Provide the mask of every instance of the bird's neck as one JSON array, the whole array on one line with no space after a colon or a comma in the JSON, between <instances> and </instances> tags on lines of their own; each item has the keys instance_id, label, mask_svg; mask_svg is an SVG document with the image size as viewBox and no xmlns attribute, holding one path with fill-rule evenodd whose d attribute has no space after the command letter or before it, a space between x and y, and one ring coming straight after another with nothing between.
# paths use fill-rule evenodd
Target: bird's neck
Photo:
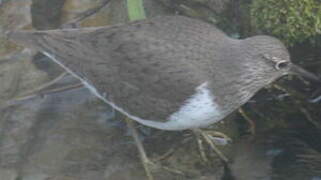
<instances>
[{"instance_id":1,"label":"bird's neck","mask_svg":"<svg viewBox=\"0 0 321 180\"><path fill-rule=\"evenodd\" d=\"M227 52L223 52L224 56L222 55L221 61L227 61L219 63L215 66L215 73L212 79L211 84L212 91L215 97L217 102L227 115L228 114L235 110L240 106L244 104L258 91L266 84L267 84L266 79L262 78L256 74L257 72L253 66L253 64L248 63L251 57L243 51L242 44L240 40L232 40L228 47Z\"/></svg>"}]
</instances>

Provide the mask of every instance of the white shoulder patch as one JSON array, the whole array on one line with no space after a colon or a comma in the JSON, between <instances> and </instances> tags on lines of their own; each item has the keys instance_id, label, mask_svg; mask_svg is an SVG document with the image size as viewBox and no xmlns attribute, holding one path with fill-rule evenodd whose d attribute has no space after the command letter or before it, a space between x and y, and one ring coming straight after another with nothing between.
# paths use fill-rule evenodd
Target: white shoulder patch
<instances>
[{"instance_id":1,"label":"white shoulder patch","mask_svg":"<svg viewBox=\"0 0 321 180\"><path fill-rule=\"evenodd\" d=\"M173 113L168 119L168 124L172 124L169 126L175 127L175 125L177 129L185 129L203 127L209 125L218 121L222 119L223 117L218 104L214 102L214 97L208 88L207 81L196 88L196 93L188 99L186 101L177 112Z\"/></svg>"}]
</instances>

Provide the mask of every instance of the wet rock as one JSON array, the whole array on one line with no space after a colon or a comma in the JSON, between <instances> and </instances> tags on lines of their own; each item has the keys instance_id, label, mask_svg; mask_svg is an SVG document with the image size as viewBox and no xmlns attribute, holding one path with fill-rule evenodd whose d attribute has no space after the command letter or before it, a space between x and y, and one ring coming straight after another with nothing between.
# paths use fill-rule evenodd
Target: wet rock
<instances>
[{"instance_id":1,"label":"wet rock","mask_svg":"<svg viewBox=\"0 0 321 180\"><path fill-rule=\"evenodd\" d=\"M144 7L146 14L147 18L152 17L164 15L175 15L175 11L172 10L172 9L165 6L159 1L157 0L144 0Z\"/></svg>"},{"instance_id":2,"label":"wet rock","mask_svg":"<svg viewBox=\"0 0 321 180\"><path fill-rule=\"evenodd\" d=\"M88 17L79 23L82 27L86 26L100 26L116 24L121 23L129 22L127 12L126 1L108 1L108 4L101 3L95 8L100 8L96 13Z\"/></svg>"},{"instance_id":3,"label":"wet rock","mask_svg":"<svg viewBox=\"0 0 321 180\"><path fill-rule=\"evenodd\" d=\"M316 129L309 127L302 127L299 129L274 129L260 134L260 135L253 137L244 137L240 139L233 145L234 155L231 162L229 166L230 174L234 176L225 180L259 180L263 179L284 180L290 179L297 180L310 180L321 176L321 157L320 132Z\"/></svg>"},{"instance_id":4,"label":"wet rock","mask_svg":"<svg viewBox=\"0 0 321 180\"><path fill-rule=\"evenodd\" d=\"M30 12L31 0L23 0L25 1L17 0L11 0L13 1L9 1L3 2L0 7L0 56L2 57L8 54L13 53L16 49L17 51L17 47L14 43L7 41L5 37L4 38L4 33L9 30L13 30L26 28L30 28L31 26L31 17Z\"/></svg>"},{"instance_id":5,"label":"wet rock","mask_svg":"<svg viewBox=\"0 0 321 180\"><path fill-rule=\"evenodd\" d=\"M9 169L4 169L0 168L0 173L1 179L6 180L16 180L18 176L17 177L17 172L15 170Z\"/></svg>"},{"instance_id":6,"label":"wet rock","mask_svg":"<svg viewBox=\"0 0 321 180\"><path fill-rule=\"evenodd\" d=\"M31 7L32 22L33 28L40 30L54 29L59 27L61 23L61 13L65 0L54 0L56 1L48 0L33 0Z\"/></svg>"},{"instance_id":7,"label":"wet rock","mask_svg":"<svg viewBox=\"0 0 321 180\"><path fill-rule=\"evenodd\" d=\"M0 7L0 24L1 24L0 28L0 32L4 32L8 30L16 29L20 29L30 27L31 21L30 8L31 4L31 0L23 0L25 1L17 0L12 0L2 4Z\"/></svg>"},{"instance_id":8,"label":"wet rock","mask_svg":"<svg viewBox=\"0 0 321 180\"><path fill-rule=\"evenodd\" d=\"M220 15L228 6L228 4L232 1L228 0L190 0L186 1L178 0L174 1L168 0L157 0L161 2L162 2L165 6L175 11L185 15L193 17L202 19L215 24L221 19Z\"/></svg>"},{"instance_id":9,"label":"wet rock","mask_svg":"<svg viewBox=\"0 0 321 180\"><path fill-rule=\"evenodd\" d=\"M214 10L214 12L218 13L222 13L225 9L229 2L230 4L231 0L189 0L192 2L198 3L204 5L204 6L208 6L210 9Z\"/></svg>"},{"instance_id":10,"label":"wet rock","mask_svg":"<svg viewBox=\"0 0 321 180\"><path fill-rule=\"evenodd\" d=\"M244 138L236 141L236 142L233 146L234 152L234 156L230 165L230 170L234 178L230 179L241 180L257 180L270 179L272 176L272 164L273 156L268 153L270 147L266 144L268 143L259 138L252 139L248 138Z\"/></svg>"}]
</instances>

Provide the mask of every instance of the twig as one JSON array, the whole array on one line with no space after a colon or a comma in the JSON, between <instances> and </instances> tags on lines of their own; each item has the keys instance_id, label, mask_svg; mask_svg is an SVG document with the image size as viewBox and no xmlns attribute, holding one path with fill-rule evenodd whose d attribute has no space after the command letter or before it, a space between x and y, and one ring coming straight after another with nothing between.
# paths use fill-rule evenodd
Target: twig
<instances>
[{"instance_id":1,"label":"twig","mask_svg":"<svg viewBox=\"0 0 321 180\"><path fill-rule=\"evenodd\" d=\"M22 97L28 96L36 93L37 92L41 91L46 88L47 88L52 85L56 83L62 79L67 73L68 72L64 72L62 73L57 77L51 81L42 85L41 85L38 87L26 93Z\"/></svg>"},{"instance_id":2,"label":"twig","mask_svg":"<svg viewBox=\"0 0 321 180\"><path fill-rule=\"evenodd\" d=\"M304 107L300 106L300 105L297 101L297 105L300 107L298 107L303 114L305 115L306 119L316 127L319 129L321 129L321 124L317 122L313 119L311 115Z\"/></svg>"},{"instance_id":3,"label":"twig","mask_svg":"<svg viewBox=\"0 0 321 180\"><path fill-rule=\"evenodd\" d=\"M62 25L61 26L62 28L70 26L75 26L73 25L93 15L99 11L107 5L108 5L111 0L103 0L99 6L98 4L98 6L88 10L78 15L78 17L77 17L73 20Z\"/></svg>"},{"instance_id":4,"label":"twig","mask_svg":"<svg viewBox=\"0 0 321 180\"><path fill-rule=\"evenodd\" d=\"M154 161L161 161L167 158L174 153L174 152L177 147L177 146L171 148L163 154L154 159Z\"/></svg>"},{"instance_id":5,"label":"twig","mask_svg":"<svg viewBox=\"0 0 321 180\"><path fill-rule=\"evenodd\" d=\"M67 86L57 88L46 91L40 92L36 94L33 94L25 96L20 97L7 101L7 104L14 104L15 102L31 99L39 96L43 96L51 94L65 91L78 88L83 87L83 84L81 83L77 83L79 84L74 84Z\"/></svg>"},{"instance_id":6,"label":"twig","mask_svg":"<svg viewBox=\"0 0 321 180\"><path fill-rule=\"evenodd\" d=\"M291 88L285 87L280 84L275 83L274 82L273 87L279 90L289 94L293 97L303 100L305 100L308 98L305 95Z\"/></svg>"},{"instance_id":7,"label":"twig","mask_svg":"<svg viewBox=\"0 0 321 180\"><path fill-rule=\"evenodd\" d=\"M296 96L297 98L302 99L306 99L297 93L292 92L294 91L290 91L290 90L279 85L275 84L274 87L291 95L291 97L294 97L294 98L292 98L293 100L293 101L298 108L304 115L309 122L313 124L313 125L319 129L321 129L321 124L314 120L309 112L304 107L301 102L295 99Z\"/></svg>"}]
</instances>

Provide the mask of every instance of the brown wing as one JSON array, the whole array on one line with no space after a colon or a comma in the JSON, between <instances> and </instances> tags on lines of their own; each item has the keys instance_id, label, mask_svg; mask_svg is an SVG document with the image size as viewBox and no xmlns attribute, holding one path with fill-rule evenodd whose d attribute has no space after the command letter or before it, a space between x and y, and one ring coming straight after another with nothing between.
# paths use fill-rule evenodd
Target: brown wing
<instances>
[{"instance_id":1,"label":"brown wing","mask_svg":"<svg viewBox=\"0 0 321 180\"><path fill-rule=\"evenodd\" d=\"M97 88L98 92L102 94L106 94L107 99L113 102L128 112L143 119L165 119L170 114L178 110L179 106L190 96L194 93L196 87L208 80L211 73L209 63L213 63L211 59L215 56L211 50L221 38L225 38L225 35L217 37L217 33L222 33L214 27L200 21L178 16L170 16L168 17L161 17L140 21L133 22L128 24L105 27L70 30L60 30L29 32L20 32L12 33L11 37L18 42L22 42L27 46L31 45L39 50L52 54L68 68Z\"/></svg>"}]
</instances>

